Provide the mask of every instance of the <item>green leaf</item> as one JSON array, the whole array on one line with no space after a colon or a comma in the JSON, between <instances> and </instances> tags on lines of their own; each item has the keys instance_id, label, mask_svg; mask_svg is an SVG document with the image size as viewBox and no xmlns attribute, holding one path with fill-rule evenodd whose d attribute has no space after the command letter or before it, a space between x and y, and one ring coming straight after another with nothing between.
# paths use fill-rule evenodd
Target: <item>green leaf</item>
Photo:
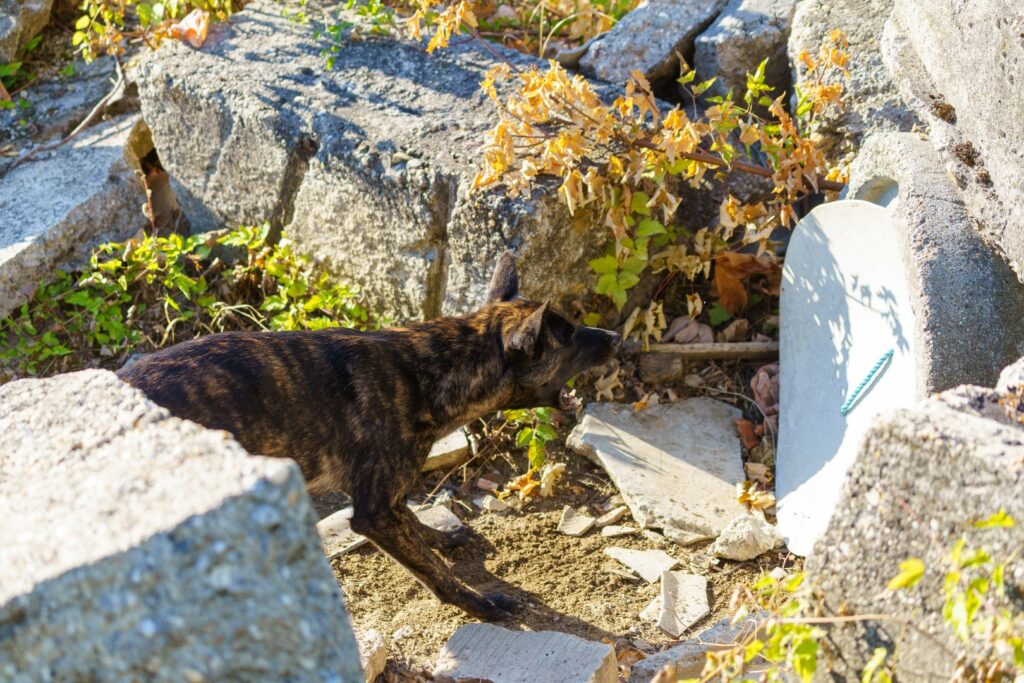
<instances>
[{"instance_id":1,"label":"green leaf","mask_svg":"<svg viewBox=\"0 0 1024 683\"><path fill-rule=\"evenodd\" d=\"M557 438L557 432L551 425L542 423L535 428L535 435L541 440L546 442Z\"/></svg>"},{"instance_id":2,"label":"green leaf","mask_svg":"<svg viewBox=\"0 0 1024 683\"><path fill-rule=\"evenodd\" d=\"M589 264L593 271L600 274L613 273L618 269L618 260L613 256L605 256L590 261Z\"/></svg>"},{"instance_id":3,"label":"green leaf","mask_svg":"<svg viewBox=\"0 0 1024 683\"><path fill-rule=\"evenodd\" d=\"M0 77L7 77L15 75L19 70L23 62L11 62L11 63L0 65Z\"/></svg>"},{"instance_id":4,"label":"green leaf","mask_svg":"<svg viewBox=\"0 0 1024 683\"><path fill-rule=\"evenodd\" d=\"M539 439L531 439L528 450L528 457L531 467L538 469L542 468L546 460L546 452L543 441Z\"/></svg>"},{"instance_id":5,"label":"green leaf","mask_svg":"<svg viewBox=\"0 0 1024 683\"><path fill-rule=\"evenodd\" d=\"M891 679L888 673L882 668L888 655L888 650L882 646L874 649L873 654L869 661L865 665L861 674L861 683L889 683Z\"/></svg>"},{"instance_id":6,"label":"green leaf","mask_svg":"<svg viewBox=\"0 0 1024 683\"><path fill-rule=\"evenodd\" d=\"M631 211L634 213L645 216L650 215L650 208L646 205L650 202L650 198L645 192L636 192L632 195L631 202Z\"/></svg>"},{"instance_id":7,"label":"green leaf","mask_svg":"<svg viewBox=\"0 0 1024 683\"><path fill-rule=\"evenodd\" d=\"M651 236L665 233L666 229L664 225L655 219L647 218L640 222L636 231L636 235L638 238Z\"/></svg>"},{"instance_id":8,"label":"green leaf","mask_svg":"<svg viewBox=\"0 0 1024 683\"><path fill-rule=\"evenodd\" d=\"M716 301L708 311L708 316L709 322L713 327L717 327L732 318L732 314L722 307L720 302Z\"/></svg>"},{"instance_id":9,"label":"green leaf","mask_svg":"<svg viewBox=\"0 0 1024 683\"><path fill-rule=\"evenodd\" d=\"M531 428L524 428L519 431L516 438L516 443L517 447L525 447L534 437L534 430Z\"/></svg>"},{"instance_id":10,"label":"green leaf","mask_svg":"<svg viewBox=\"0 0 1024 683\"><path fill-rule=\"evenodd\" d=\"M974 522L973 526L977 528L1011 528L1015 526L1015 519L1007 513L1004 508L1000 508L999 511L990 516L984 520Z\"/></svg>"},{"instance_id":11,"label":"green leaf","mask_svg":"<svg viewBox=\"0 0 1024 683\"><path fill-rule=\"evenodd\" d=\"M89 27L91 22L91 18L87 15L82 15L75 23L75 29L81 31L82 31ZM140 8L140 14L141 12L141 6Z\"/></svg>"},{"instance_id":12,"label":"green leaf","mask_svg":"<svg viewBox=\"0 0 1024 683\"><path fill-rule=\"evenodd\" d=\"M697 85L693 88L693 92L694 96L699 96L709 89L716 81L718 77L714 77Z\"/></svg>"},{"instance_id":13,"label":"green leaf","mask_svg":"<svg viewBox=\"0 0 1024 683\"><path fill-rule=\"evenodd\" d=\"M919 558L913 557L907 559L900 563L900 572L889 581L886 587L889 591L909 588L918 583L923 576L925 569L924 562Z\"/></svg>"}]
</instances>

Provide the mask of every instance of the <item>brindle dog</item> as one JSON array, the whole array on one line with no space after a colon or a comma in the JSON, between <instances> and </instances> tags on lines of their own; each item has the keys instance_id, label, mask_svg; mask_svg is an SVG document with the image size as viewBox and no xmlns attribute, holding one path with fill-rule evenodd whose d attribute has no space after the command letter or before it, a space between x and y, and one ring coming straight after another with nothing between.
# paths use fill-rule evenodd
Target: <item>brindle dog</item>
<instances>
[{"instance_id":1,"label":"brindle dog","mask_svg":"<svg viewBox=\"0 0 1024 683\"><path fill-rule=\"evenodd\" d=\"M176 416L232 433L250 453L294 458L299 464L312 494L342 490L353 499L352 530L364 535L405 567L438 598L482 619L505 616L516 604L501 594L480 595L460 582L427 544L442 548L460 540L420 524L405 503L433 443L456 428L495 410L559 405L566 382L580 372L609 361L619 343L616 333L572 324L545 304L521 299L514 259L507 252L497 263L485 307L469 315L439 319L405 328L368 332L334 329L311 332L227 333L203 337L152 354L118 375Z\"/></svg>"}]
</instances>

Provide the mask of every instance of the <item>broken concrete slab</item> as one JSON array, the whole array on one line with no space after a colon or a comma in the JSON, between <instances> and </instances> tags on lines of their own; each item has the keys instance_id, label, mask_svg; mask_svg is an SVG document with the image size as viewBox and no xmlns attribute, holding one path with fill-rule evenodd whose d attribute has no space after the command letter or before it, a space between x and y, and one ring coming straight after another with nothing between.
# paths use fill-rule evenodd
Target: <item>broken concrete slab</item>
<instances>
[{"instance_id":1,"label":"broken concrete slab","mask_svg":"<svg viewBox=\"0 0 1024 683\"><path fill-rule=\"evenodd\" d=\"M338 584L323 556L314 529L314 514L299 468L290 460L250 456L227 434L174 418L109 372L90 370L48 378L14 381L0 387L0 431L4 436L4 456L0 461L0 623L6 624L0 644L0 679L14 683L56 680L122 681L135 679L160 682L233 679L362 681L359 656Z\"/></svg>"},{"instance_id":2,"label":"broken concrete slab","mask_svg":"<svg viewBox=\"0 0 1024 683\"><path fill-rule=\"evenodd\" d=\"M830 630L830 641L839 648L839 657L819 659L819 669L835 681L860 675L844 663L858 666L868 660L875 647L884 646L894 654L888 662L896 680L945 680L955 668L955 658L963 652L971 662L981 641L961 642L943 618L945 599L943 584L948 551L962 538L968 548L983 547L997 563L1018 555L1024 543L1024 434L1024 423L1007 424L953 408L940 399L928 399L911 408L887 412L874 422L858 450L834 516L806 562L807 584L823 595L825 614L913 614L912 630L898 622L868 621ZM899 572L900 563L913 556L921 559L927 570L911 590L885 591L886 583ZM972 524L1002 510L1018 521L1013 528L979 529ZM1006 564L1008 586L1024 584L1024 570L1018 561Z\"/></svg>"},{"instance_id":3,"label":"broken concrete slab","mask_svg":"<svg viewBox=\"0 0 1024 683\"><path fill-rule=\"evenodd\" d=\"M788 45L789 59L794 68L793 81L798 88L803 86L808 71L799 57L804 50L814 57L833 30L842 29L849 42L849 79L838 77L843 85L844 108L820 117L823 147L831 158L839 158L858 147L862 138L871 132L884 131L909 132L920 120L902 100L892 77L881 60L880 38L893 7L893 0L845 0L839 3L828 0L803 0L797 3Z\"/></svg>"},{"instance_id":4,"label":"broken concrete slab","mask_svg":"<svg viewBox=\"0 0 1024 683\"><path fill-rule=\"evenodd\" d=\"M146 198L142 183L135 171L137 160L132 147L139 119L128 117L95 127L61 148L23 164L0 179L0 315L4 315L25 301L42 279L58 266L87 260L91 248L104 241L123 240L148 224L141 210Z\"/></svg>"},{"instance_id":5,"label":"broken concrete slab","mask_svg":"<svg viewBox=\"0 0 1024 683\"><path fill-rule=\"evenodd\" d=\"M16 61L22 49L49 21L53 0L0 0L0 64L7 64Z\"/></svg>"},{"instance_id":6,"label":"broken concrete slab","mask_svg":"<svg viewBox=\"0 0 1024 683\"><path fill-rule=\"evenodd\" d=\"M331 274L359 286L375 311L402 321L463 312L483 303L493 263L507 248L515 250L524 295L567 306L592 282L588 261L600 254L608 237L603 230L578 230L557 194L557 184L540 186L531 197L507 198L501 189L469 192L479 166L482 136L498 122L494 106L477 87L485 72L497 62L493 50L521 69L546 64L495 44L484 49L472 41L454 41L450 48L427 55L423 45L382 37L346 42L329 72L323 68L322 46L311 27L285 18L274 0L254 0L224 23L213 25L202 51L171 43L148 56L138 71L142 110L183 210L195 231L266 220L287 231L299 250L316 258Z\"/></svg>"},{"instance_id":7,"label":"broken concrete slab","mask_svg":"<svg viewBox=\"0 0 1024 683\"><path fill-rule=\"evenodd\" d=\"M627 514L629 510L627 506L621 505L610 510L595 520L595 525L600 528L617 523Z\"/></svg>"},{"instance_id":8,"label":"broken concrete slab","mask_svg":"<svg viewBox=\"0 0 1024 683\"><path fill-rule=\"evenodd\" d=\"M352 506L347 506L318 521L316 526L325 554L330 560L359 548L369 542L367 538L353 531L350 522L353 512ZM455 531L463 527L461 520L444 505L436 505L422 508L410 503L409 507L423 524L443 532Z\"/></svg>"},{"instance_id":9,"label":"broken concrete slab","mask_svg":"<svg viewBox=\"0 0 1024 683\"><path fill-rule=\"evenodd\" d=\"M610 525L602 528L601 533L602 537L611 538L616 538L639 533L639 529L629 526Z\"/></svg>"},{"instance_id":10,"label":"broken concrete slab","mask_svg":"<svg viewBox=\"0 0 1024 683\"><path fill-rule=\"evenodd\" d=\"M761 511L752 511L734 519L711 545L708 550L716 557L738 561L745 561L753 559L781 545L783 540L778 529L767 521Z\"/></svg>"},{"instance_id":11,"label":"broken concrete slab","mask_svg":"<svg viewBox=\"0 0 1024 683\"><path fill-rule=\"evenodd\" d=\"M960 186L968 210L978 223L982 235L1007 257L1020 279L1024 281L1024 122L1018 113L1024 105L1024 82L1018 77L1024 64L1024 21L1018 0L979 0L966 6L951 0L897 0L893 5L891 21L883 41L883 56L905 99L928 125L931 140Z\"/></svg>"},{"instance_id":12,"label":"broken concrete slab","mask_svg":"<svg viewBox=\"0 0 1024 683\"><path fill-rule=\"evenodd\" d=\"M661 550L637 550L612 546L604 548L604 554L618 561L641 576L649 583L654 583L660 580L662 574L672 569L678 564L678 560Z\"/></svg>"},{"instance_id":13,"label":"broken concrete slab","mask_svg":"<svg viewBox=\"0 0 1024 683\"><path fill-rule=\"evenodd\" d=\"M796 226L787 252L783 275L780 311L785 322L780 335L780 429L776 465L776 491L779 527L791 552L805 556L826 526L861 438L876 414L912 404L918 399L916 322L899 233L892 226L892 216L885 208L856 199L820 205ZM847 416L840 410L876 364L891 350L892 358L885 361Z\"/></svg>"},{"instance_id":14,"label":"broken concrete slab","mask_svg":"<svg viewBox=\"0 0 1024 683\"><path fill-rule=\"evenodd\" d=\"M673 529L703 536L715 536L734 517L744 511L736 499L735 484L745 479L741 461L741 446L733 422L741 413L735 407L707 398L695 398L673 403L654 406L635 412L629 404L593 403L587 406L581 420L567 440L568 447L595 460L606 470L632 512L633 517L642 528Z\"/></svg>"},{"instance_id":15,"label":"broken concrete slab","mask_svg":"<svg viewBox=\"0 0 1024 683\"><path fill-rule=\"evenodd\" d=\"M536 632L508 630L491 624L471 623L458 628L442 649L433 675L437 678L444 676L453 681L490 681L494 683L617 683L618 673L614 648L607 644L588 641L569 634L547 631Z\"/></svg>"},{"instance_id":16,"label":"broken concrete slab","mask_svg":"<svg viewBox=\"0 0 1024 683\"><path fill-rule=\"evenodd\" d=\"M727 0L647 0L628 13L610 30L590 42L587 50L580 60L580 69L585 75L619 85L625 83L632 71L638 70L652 82L678 75L679 64L677 54L688 54L692 52L695 37L708 27L725 5Z\"/></svg>"},{"instance_id":17,"label":"broken concrete slab","mask_svg":"<svg viewBox=\"0 0 1024 683\"><path fill-rule=\"evenodd\" d=\"M696 81L701 82L717 79L706 92L710 95L725 97L730 90L739 101L746 90L747 73L754 73L762 60L768 59L764 81L776 89L769 96L776 97L790 90L791 78L787 56L787 43L796 0L731 0L711 26L696 38L695 45L694 68L697 72Z\"/></svg>"},{"instance_id":18,"label":"broken concrete slab","mask_svg":"<svg viewBox=\"0 0 1024 683\"><path fill-rule=\"evenodd\" d=\"M696 637L681 644L656 653L634 664L630 671L628 683L650 683L660 670L668 664L675 664L678 679L697 678L701 676L709 652L727 649L732 646L743 633L747 633L755 626L753 620L749 619L741 624L733 625L726 619L703 631ZM756 662L749 672L754 674L759 670L760 662Z\"/></svg>"},{"instance_id":19,"label":"broken concrete slab","mask_svg":"<svg viewBox=\"0 0 1024 683\"><path fill-rule=\"evenodd\" d=\"M962 384L993 385L1000 369L1017 358L1024 342L1024 288L1003 257L980 237L957 189L930 143L911 133L877 133L866 138L853 163L845 197L883 205L892 212L892 225L906 270L909 297L915 314L914 333L919 398ZM972 292L970 306L963 306L963 292Z\"/></svg>"},{"instance_id":20,"label":"broken concrete slab","mask_svg":"<svg viewBox=\"0 0 1024 683\"><path fill-rule=\"evenodd\" d=\"M355 634L360 654L360 660L364 676L365 683L374 683L379 675L384 671L387 662L388 648L386 641L378 631L372 629Z\"/></svg>"},{"instance_id":21,"label":"broken concrete slab","mask_svg":"<svg viewBox=\"0 0 1024 683\"><path fill-rule=\"evenodd\" d=\"M585 535L595 524L595 518L579 513L570 506L565 506L562 511L562 514L557 527L558 531L566 535L579 537Z\"/></svg>"},{"instance_id":22,"label":"broken concrete slab","mask_svg":"<svg viewBox=\"0 0 1024 683\"><path fill-rule=\"evenodd\" d=\"M677 638L711 613L707 594L709 581L703 576L674 571L666 571L661 577L661 605L656 624L664 631Z\"/></svg>"},{"instance_id":23,"label":"broken concrete slab","mask_svg":"<svg viewBox=\"0 0 1024 683\"><path fill-rule=\"evenodd\" d=\"M421 470L425 472L456 467L468 458L470 451L469 441L464 431L460 428L434 444Z\"/></svg>"}]
</instances>

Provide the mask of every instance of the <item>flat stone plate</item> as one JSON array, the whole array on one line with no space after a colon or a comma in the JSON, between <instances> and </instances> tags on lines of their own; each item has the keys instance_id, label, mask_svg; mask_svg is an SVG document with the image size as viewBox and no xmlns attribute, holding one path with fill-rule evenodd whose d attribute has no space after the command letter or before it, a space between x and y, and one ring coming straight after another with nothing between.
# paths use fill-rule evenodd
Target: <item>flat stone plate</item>
<instances>
[{"instance_id":1,"label":"flat stone plate","mask_svg":"<svg viewBox=\"0 0 1024 683\"><path fill-rule=\"evenodd\" d=\"M643 528L663 529L669 538L680 538L682 532L701 537L714 537L734 518L746 512L737 501L736 483L745 480L741 459L741 447L734 422L742 414L735 407L704 397L653 406L639 412L627 404L595 403L588 405L580 422L566 441L570 448L595 460L606 470L632 512L633 519Z\"/></svg>"},{"instance_id":2,"label":"flat stone plate","mask_svg":"<svg viewBox=\"0 0 1024 683\"><path fill-rule=\"evenodd\" d=\"M776 463L776 494L778 501L778 527L791 551L806 556L828 523L865 430L876 414L915 404L914 319L900 247L888 210L867 202L852 200L829 203L816 208L796 226L786 255L781 294L780 375L780 430ZM839 409L886 351L894 352L845 418Z\"/></svg>"}]
</instances>

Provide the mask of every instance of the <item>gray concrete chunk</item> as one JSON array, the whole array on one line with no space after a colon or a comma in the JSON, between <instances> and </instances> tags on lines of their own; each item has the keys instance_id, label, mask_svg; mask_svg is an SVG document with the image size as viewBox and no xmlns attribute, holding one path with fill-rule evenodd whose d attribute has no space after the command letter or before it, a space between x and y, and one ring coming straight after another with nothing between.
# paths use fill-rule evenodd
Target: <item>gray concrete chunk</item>
<instances>
[{"instance_id":1,"label":"gray concrete chunk","mask_svg":"<svg viewBox=\"0 0 1024 683\"><path fill-rule=\"evenodd\" d=\"M72 262L85 261L91 248L102 241L125 239L147 224L141 208L145 201L143 186L133 169L137 164L127 149L138 118L123 118L91 129L62 148L20 166L0 179L0 315L5 314L22 303L54 268Z\"/></svg>"},{"instance_id":2,"label":"gray concrete chunk","mask_svg":"<svg viewBox=\"0 0 1024 683\"><path fill-rule=\"evenodd\" d=\"M695 37L711 23L725 5L726 0L647 0L625 15L611 30L592 41L580 61L581 70L586 75L617 84L625 83L631 72L637 70L652 81L676 75L679 65L676 53L686 54L692 50Z\"/></svg>"},{"instance_id":3,"label":"gray concrete chunk","mask_svg":"<svg viewBox=\"0 0 1024 683\"><path fill-rule=\"evenodd\" d=\"M744 511L736 499L735 483L745 480L741 460L741 446L733 423L740 415L739 409L711 399L696 398L669 404L662 404L635 412L629 404L591 403L566 442L570 448L595 460L606 470L629 507L636 522L645 528L676 529L704 536L717 535L732 518Z\"/></svg>"},{"instance_id":4,"label":"gray concrete chunk","mask_svg":"<svg viewBox=\"0 0 1024 683\"><path fill-rule=\"evenodd\" d=\"M0 621L7 626L0 644L0 679L17 683L56 680L125 681L225 680L243 678L348 682L363 681L358 652L338 586L324 559L314 530L314 513L297 466L292 461L249 456L229 435L174 418L106 371L86 371L42 380L22 380L0 387L0 431L4 436L4 456L0 461Z\"/></svg>"},{"instance_id":5,"label":"gray concrete chunk","mask_svg":"<svg viewBox=\"0 0 1024 683\"><path fill-rule=\"evenodd\" d=\"M148 57L139 70L140 100L160 157L193 231L266 220L286 229L301 251L313 256L333 275L359 286L376 312L407 320L469 310L483 302L493 263L504 250L514 248L525 295L567 305L592 280L588 262L603 250L606 236L602 230L574 231L571 217L557 196L557 184L538 188L532 198L508 199L500 189L469 193L479 165L483 135L498 121L494 106L477 86L495 59L486 49L462 39L430 56L422 45L380 37L345 42L329 72L324 69L321 42L313 38L313 27L282 17L279 4L270 0L254 0L224 24L213 25L203 50L169 43ZM503 58L523 68L545 63L494 45Z\"/></svg>"},{"instance_id":6,"label":"gray concrete chunk","mask_svg":"<svg viewBox=\"0 0 1024 683\"><path fill-rule=\"evenodd\" d=\"M710 608L707 595L708 581L703 576L681 572L667 571L662 575L661 584L662 605L657 624L664 631L677 638L710 613Z\"/></svg>"},{"instance_id":7,"label":"gray concrete chunk","mask_svg":"<svg viewBox=\"0 0 1024 683\"><path fill-rule=\"evenodd\" d=\"M614 649L609 645L585 640L569 634L546 631L537 632L511 631L491 624L473 623L459 627L447 642L439 656L434 677L444 676L455 681L490 681L494 683L616 683L618 674Z\"/></svg>"},{"instance_id":8,"label":"gray concrete chunk","mask_svg":"<svg viewBox=\"0 0 1024 683\"><path fill-rule=\"evenodd\" d=\"M348 553L366 544L369 540L352 530L350 522L353 512L352 506L347 506L318 521L316 526L326 557L333 558ZM440 531L454 531L464 526L458 517L443 505L436 505L420 509L412 504L408 504L420 522Z\"/></svg>"},{"instance_id":9,"label":"gray concrete chunk","mask_svg":"<svg viewBox=\"0 0 1024 683\"><path fill-rule=\"evenodd\" d=\"M425 472L456 467L468 457L470 450L470 444L464 431L459 429L438 441L432 447L421 470Z\"/></svg>"}]
</instances>

